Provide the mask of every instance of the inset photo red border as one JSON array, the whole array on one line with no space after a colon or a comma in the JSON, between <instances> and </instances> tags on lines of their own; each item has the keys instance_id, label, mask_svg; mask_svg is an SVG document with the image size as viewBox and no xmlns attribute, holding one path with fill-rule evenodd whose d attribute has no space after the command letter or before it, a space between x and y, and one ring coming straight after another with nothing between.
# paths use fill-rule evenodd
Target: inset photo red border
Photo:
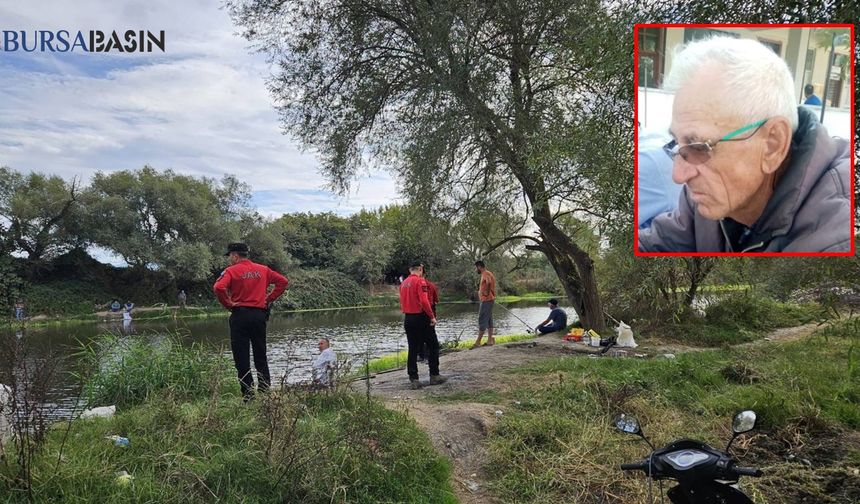
<instances>
[{"instance_id":1,"label":"inset photo red border","mask_svg":"<svg viewBox=\"0 0 860 504\"><path fill-rule=\"evenodd\" d=\"M767 25L763 24L638 24L634 26L635 135L634 200L634 254L638 257L693 256L767 257L842 257L855 255L854 147L854 26L850 24ZM848 216L845 211L844 150L848 150ZM737 116L754 116L753 109L764 117L740 125ZM770 49L785 62L791 82L777 60L760 48ZM742 41L698 42L716 37L725 37ZM787 117L791 108L790 91L798 116ZM755 77L766 84L748 86ZM850 250L843 250L846 237L850 237ZM756 70L744 71L754 61Z\"/></svg>"}]
</instances>

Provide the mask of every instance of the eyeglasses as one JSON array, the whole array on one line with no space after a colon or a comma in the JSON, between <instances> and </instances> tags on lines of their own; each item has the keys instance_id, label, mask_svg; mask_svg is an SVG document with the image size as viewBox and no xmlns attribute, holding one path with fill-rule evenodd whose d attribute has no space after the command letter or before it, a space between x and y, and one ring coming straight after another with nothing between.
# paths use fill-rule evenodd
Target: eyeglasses
<instances>
[{"instance_id":1,"label":"eyeglasses","mask_svg":"<svg viewBox=\"0 0 860 504\"><path fill-rule=\"evenodd\" d=\"M769 119L763 119L763 120L750 124L729 133L715 141L695 142L681 146L674 139L662 147L664 151L673 161L678 154L687 162L694 165L699 165L705 163L712 157L714 148L719 142L730 141L741 141L746 140L754 136L757 132ZM743 138L733 138L753 128L756 128L751 134Z\"/></svg>"}]
</instances>

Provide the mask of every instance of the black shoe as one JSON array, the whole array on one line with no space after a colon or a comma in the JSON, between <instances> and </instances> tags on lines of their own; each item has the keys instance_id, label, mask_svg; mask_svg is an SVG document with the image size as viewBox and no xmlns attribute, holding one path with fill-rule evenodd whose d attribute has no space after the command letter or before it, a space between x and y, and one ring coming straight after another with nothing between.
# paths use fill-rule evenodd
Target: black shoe
<instances>
[{"instance_id":1,"label":"black shoe","mask_svg":"<svg viewBox=\"0 0 860 504\"><path fill-rule=\"evenodd\" d=\"M418 379L410 379L410 389L413 390L417 390L422 388L422 385Z\"/></svg>"}]
</instances>

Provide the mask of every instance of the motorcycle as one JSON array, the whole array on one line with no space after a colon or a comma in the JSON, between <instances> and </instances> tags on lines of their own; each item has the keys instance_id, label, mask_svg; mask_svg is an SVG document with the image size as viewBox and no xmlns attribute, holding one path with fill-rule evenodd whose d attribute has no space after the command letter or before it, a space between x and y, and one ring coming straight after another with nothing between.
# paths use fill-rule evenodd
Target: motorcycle
<instances>
[{"instance_id":1,"label":"motorcycle","mask_svg":"<svg viewBox=\"0 0 860 504\"><path fill-rule=\"evenodd\" d=\"M661 481L661 503L662 501L662 480L675 480L678 484L666 493L673 504L753 504L752 500L736 486L741 476L761 477L763 473L759 469L740 466L728 453L732 443L738 435L751 431L755 428L757 417L754 411L746 410L735 415L732 425L733 436L723 452L699 441L688 439L679 439L658 450L651 443L644 435L638 421L634 416L622 414L615 418L615 427L622 432L639 436L651 447L652 453L646 458L635 463L621 464L621 469L627 471L642 470L649 478L649 502L653 502L651 491L651 481L656 480Z\"/></svg>"}]
</instances>

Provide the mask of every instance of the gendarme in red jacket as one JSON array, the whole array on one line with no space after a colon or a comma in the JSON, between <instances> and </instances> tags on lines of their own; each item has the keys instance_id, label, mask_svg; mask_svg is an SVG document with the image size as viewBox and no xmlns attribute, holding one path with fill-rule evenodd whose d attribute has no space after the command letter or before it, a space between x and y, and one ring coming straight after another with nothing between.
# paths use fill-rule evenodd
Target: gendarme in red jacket
<instances>
[{"instance_id":1,"label":"gendarme in red jacket","mask_svg":"<svg viewBox=\"0 0 860 504\"><path fill-rule=\"evenodd\" d=\"M237 307L267 308L268 304L274 301L284 292L288 285L288 279L279 273L264 265L258 264L244 258L226 268L214 285L213 289L219 301L225 308L230 309ZM267 287L272 284L276 287L267 295Z\"/></svg>"},{"instance_id":2,"label":"gendarme in red jacket","mask_svg":"<svg viewBox=\"0 0 860 504\"><path fill-rule=\"evenodd\" d=\"M220 303L232 312L229 319L231 348L243 397L246 402L254 397L254 381L251 375L249 350L253 350L254 366L257 370L258 382L258 390L267 390L271 382L266 353L266 326L268 319L268 306L280 296L288 286L288 280L282 275L266 266L248 260L249 248L245 243L230 243L227 252L231 265L225 269L212 288ZM273 291L267 293L268 285L274 285Z\"/></svg>"}]
</instances>

